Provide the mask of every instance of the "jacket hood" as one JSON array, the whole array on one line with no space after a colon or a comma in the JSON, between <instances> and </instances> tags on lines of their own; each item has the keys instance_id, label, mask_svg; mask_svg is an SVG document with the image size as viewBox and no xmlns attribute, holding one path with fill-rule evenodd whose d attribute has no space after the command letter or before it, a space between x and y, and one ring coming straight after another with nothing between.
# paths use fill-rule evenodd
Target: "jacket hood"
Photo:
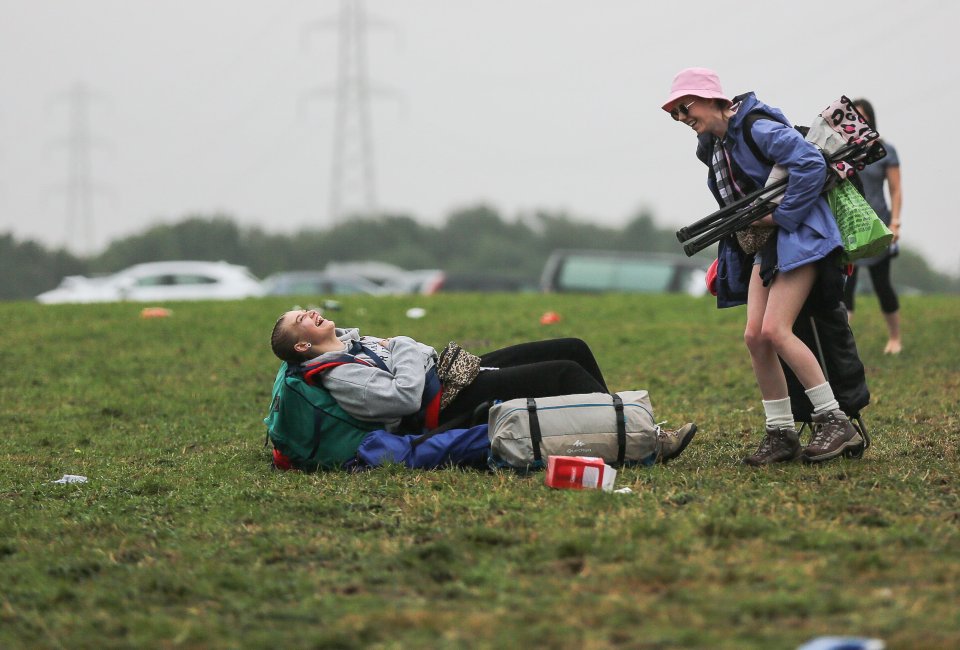
<instances>
[{"instance_id":1,"label":"jacket hood","mask_svg":"<svg viewBox=\"0 0 960 650\"><path fill-rule=\"evenodd\" d=\"M734 134L739 135L742 130L743 122L748 114L755 111L760 111L791 127L792 125L780 109L767 105L756 98L755 93L751 91L737 96L733 98L733 107L736 112L731 116L728 126L728 137ZM713 141L713 135L709 133L698 135L697 158L709 166L712 153Z\"/></svg>"},{"instance_id":2,"label":"jacket hood","mask_svg":"<svg viewBox=\"0 0 960 650\"><path fill-rule=\"evenodd\" d=\"M736 96L733 100L736 111L730 120L728 128L733 128L739 132L742 127L743 121L747 114L756 111L760 111L775 118L782 123L792 127L792 123L788 120L785 114L779 109L768 105L757 99L754 92L749 92Z\"/></svg>"}]
</instances>

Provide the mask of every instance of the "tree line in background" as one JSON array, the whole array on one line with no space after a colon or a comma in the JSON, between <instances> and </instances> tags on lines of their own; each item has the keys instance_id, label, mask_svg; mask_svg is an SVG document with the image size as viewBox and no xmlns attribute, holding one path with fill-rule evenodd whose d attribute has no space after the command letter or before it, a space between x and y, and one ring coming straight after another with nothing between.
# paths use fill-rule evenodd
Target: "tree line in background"
<instances>
[{"instance_id":1,"label":"tree line in background","mask_svg":"<svg viewBox=\"0 0 960 650\"><path fill-rule=\"evenodd\" d=\"M620 229L605 227L577 220L565 214L539 213L510 222L489 206L478 206L453 212L442 226L423 225L407 215L388 215L377 218L357 219L328 230L303 230L292 235L270 234L258 228L241 228L226 216L194 216L172 225L157 225L140 234L114 241L99 255L82 259L63 250L49 250L32 241L18 242L10 234L0 235L0 300L28 299L59 284L63 276L112 273L137 263L167 260L222 260L246 266L260 278L279 271L320 270L329 262L374 260L391 263L406 269L435 268L460 276L472 275L534 287L550 252L563 248L678 253L680 249L673 228L658 228L651 214L642 212ZM960 280L931 270L920 254L902 247L894 272L894 284L927 292L960 292ZM712 250L701 255L711 258Z\"/></svg>"}]
</instances>

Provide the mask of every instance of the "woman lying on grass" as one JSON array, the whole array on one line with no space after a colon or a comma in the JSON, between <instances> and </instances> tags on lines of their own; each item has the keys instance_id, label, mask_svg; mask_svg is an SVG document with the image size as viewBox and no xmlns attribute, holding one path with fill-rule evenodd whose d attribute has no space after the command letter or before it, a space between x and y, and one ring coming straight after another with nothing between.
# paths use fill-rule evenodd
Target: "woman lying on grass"
<instances>
[{"instance_id":1,"label":"woman lying on grass","mask_svg":"<svg viewBox=\"0 0 960 650\"><path fill-rule=\"evenodd\" d=\"M405 336L396 336L388 339L361 335L359 329L340 329L314 309L285 312L277 321L271 337L271 346L275 355L292 367L299 366L307 383L321 384L346 412L361 420L381 422L388 431L418 433L423 428L468 426L478 408L497 400L588 393L608 393L608 388L592 352L583 340L571 338L525 343L489 352L480 357L481 370L474 380L437 412L443 388L436 379L437 352L434 348ZM682 452L695 432L695 426L687 425L678 430L661 432L661 461L671 460Z\"/></svg>"}]
</instances>

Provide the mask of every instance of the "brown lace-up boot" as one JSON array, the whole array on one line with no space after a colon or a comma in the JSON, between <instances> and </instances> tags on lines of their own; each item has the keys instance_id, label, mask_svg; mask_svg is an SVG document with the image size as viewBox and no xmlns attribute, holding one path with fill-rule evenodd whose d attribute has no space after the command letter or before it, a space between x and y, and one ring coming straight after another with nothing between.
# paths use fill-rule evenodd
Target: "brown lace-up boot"
<instances>
[{"instance_id":1,"label":"brown lace-up boot","mask_svg":"<svg viewBox=\"0 0 960 650\"><path fill-rule=\"evenodd\" d=\"M688 423L674 431L668 430L658 430L658 437L660 444L660 451L656 462L665 463L679 456L684 450L697 432L697 426L693 423Z\"/></svg>"},{"instance_id":2,"label":"brown lace-up boot","mask_svg":"<svg viewBox=\"0 0 960 650\"><path fill-rule=\"evenodd\" d=\"M742 459L743 463L754 466L758 466L794 460L800 455L801 449L799 442L799 436L796 430L792 428L785 428L767 427L764 437L755 453Z\"/></svg>"},{"instance_id":3,"label":"brown lace-up boot","mask_svg":"<svg viewBox=\"0 0 960 650\"><path fill-rule=\"evenodd\" d=\"M809 445L803 450L802 459L807 462L822 462L836 457L848 449L863 445L863 440L859 433L842 410L838 409L821 414L813 414L813 435Z\"/></svg>"}]
</instances>

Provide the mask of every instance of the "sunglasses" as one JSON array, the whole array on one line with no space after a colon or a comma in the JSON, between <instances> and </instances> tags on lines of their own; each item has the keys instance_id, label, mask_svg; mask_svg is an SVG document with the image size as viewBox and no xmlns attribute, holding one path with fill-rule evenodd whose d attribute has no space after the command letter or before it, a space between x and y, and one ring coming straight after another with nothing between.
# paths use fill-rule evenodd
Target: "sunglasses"
<instances>
[{"instance_id":1,"label":"sunglasses","mask_svg":"<svg viewBox=\"0 0 960 650\"><path fill-rule=\"evenodd\" d=\"M685 105L680 104L676 107L670 111L670 115L675 121L679 121L682 116L687 117L689 113L689 107L696 103L696 100L694 100Z\"/></svg>"}]
</instances>

